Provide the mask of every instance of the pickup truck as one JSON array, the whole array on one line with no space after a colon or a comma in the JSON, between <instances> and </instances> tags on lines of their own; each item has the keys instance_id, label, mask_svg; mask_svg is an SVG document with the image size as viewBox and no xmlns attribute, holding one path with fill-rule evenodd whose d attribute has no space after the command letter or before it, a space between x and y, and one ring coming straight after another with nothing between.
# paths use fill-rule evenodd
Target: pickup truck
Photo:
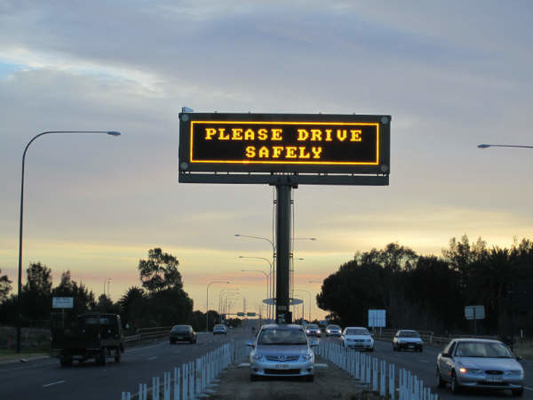
<instances>
[{"instance_id":1,"label":"pickup truck","mask_svg":"<svg viewBox=\"0 0 533 400\"><path fill-rule=\"evenodd\" d=\"M124 341L121 324L120 316L115 314L99 313L97 314L83 314L78 316L75 322L71 324L67 324L59 318L52 318L52 355L58 357L61 366L71 366L74 360L81 363L89 359L95 359L96 363L100 365L105 365L108 357L114 357L115 362L120 362L122 353L124 352Z\"/></svg>"}]
</instances>

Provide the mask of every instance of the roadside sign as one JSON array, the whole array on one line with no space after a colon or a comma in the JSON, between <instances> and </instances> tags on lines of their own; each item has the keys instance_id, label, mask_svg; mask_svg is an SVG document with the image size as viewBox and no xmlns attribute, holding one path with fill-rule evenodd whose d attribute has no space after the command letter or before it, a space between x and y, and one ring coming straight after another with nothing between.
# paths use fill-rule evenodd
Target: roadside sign
<instances>
[{"instance_id":1,"label":"roadside sign","mask_svg":"<svg viewBox=\"0 0 533 400\"><path fill-rule=\"evenodd\" d=\"M272 183L272 173L289 173L294 183L323 184L355 184L388 185L388 176L390 172L390 115L269 114L180 113L179 181L193 183ZM378 176L382 179L354 179L349 177L355 174ZM345 176L346 180L339 180L338 176L329 177L328 173ZM254 173L253 176L241 172Z\"/></svg>"},{"instance_id":2,"label":"roadside sign","mask_svg":"<svg viewBox=\"0 0 533 400\"><path fill-rule=\"evenodd\" d=\"M465 306L465 318L468 320L476 320L481 319L481 320L485 319L485 309L483 305L478 305L474 306Z\"/></svg>"},{"instance_id":3,"label":"roadside sign","mask_svg":"<svg viewBox=\"0 0 533 400\"><path fill-rule=\"evenodd\" d=\"M58 309L73 308L73 297L53 297L53 301L52 308Z\"/></svg>"},{"instance_id":4,"label":"roadside sign","mask_svg":"<svg viewBox=\"0 0 533 400\"><path fill-rule=\"evenodd\" d=\"M256 313L254 312L247 312L247 317L255 317L256 315Z\"/></svg>"},{"instance_id":5,"label":"roadside sign","mask_svg":"<svg viewBox=\"0 0 533 400\"><path fill-rule=\"evenodd\" d=\"M386 310L376 309L378 310L368 310L368 326L371 327L386 327Z\"/></svg>"}]
</instances>

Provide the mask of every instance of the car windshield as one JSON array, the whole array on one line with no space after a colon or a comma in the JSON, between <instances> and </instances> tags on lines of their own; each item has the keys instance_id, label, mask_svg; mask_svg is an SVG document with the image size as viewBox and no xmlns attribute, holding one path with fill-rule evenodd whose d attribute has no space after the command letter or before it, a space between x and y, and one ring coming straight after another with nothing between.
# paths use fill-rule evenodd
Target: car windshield
<instances>
[{"instance_id":1,"label":"car windshield","mask_svg":"<svg viewBox=\"0 0 533 400\"><path fill-rule=\"evenodd\" d=\"M318 329L318 326L315 324L309 324L308 326L307 324L307 329Z\"/></svg>"},{"instance_id":2,"label":"car windshield","mask_svg":"<svg viewBox=\"0 0 533 400\"><path fill-rule=\"evenodd\" d=\"M403 337L408 337L419 338L420 336L418 332L412 331L402 331L401 333L400 331L400 336Z\"/></svg>"},{"instance_id":3,"label":"car windshield","mask_svg":"<svg viewBox=\"0 0 533 400\"><path fill-rule=\"evenodd\" d=\"M370 333L365 329L359 329L354 328L350 329L347 329L345 334L348 335L370 335Z\"/></svg>"},{"instance_id":4,"label":"car windshield","mask_svg":"<svg viewBox=\"0 0 533 400\"><path fill-rule=\"evenodd\" d=\"M512 354L504 345L500 343L490 342L462 342L464 343L459 343L454 354L458 357L472 357L495 358L513 358Z\"/></svg>"},{"instance_id":5,"label":"car windshield","mask_svg":"<svg viewBox=\"0 0 533 400\"><path fill-rule=\"evenodd\" d=\"M215 325L214 329L220 329L224 330L225 328L225 326L223 325Z\"/></svg>"},{"instance_id":6,"label":"car windshield","mask_svg":"<svg viewBox=\"0 0 533 400\"><path fill-rule=\"evenodd\" d=\"M174 326L172 329L173 332L189 332L190 328L191 327L184 325L180 325L182 326Z\"/></svg>"},{"instance_id":7,"label":"car windshield","mask_svg":"<svg viewBox=\"0 0 533 400\"><path fill-rule=\"evenodd\" d=\"M341 328L337 325L331 325L327 328L331 330L332 329L339 329Z\"/></svg>"},{"instance_id":8,"label":"car windshield","mask_svg":"<svg viewBox=\"0 0 533 400\"><path fill-rule=\"evenodd\" d=\"M263 345L307 345L307 338L305 334L302 330L298 329L286 329L274 328L272 329L266 329L262 330L258 338L257 343Z\"/></svg>"}]
</instances>

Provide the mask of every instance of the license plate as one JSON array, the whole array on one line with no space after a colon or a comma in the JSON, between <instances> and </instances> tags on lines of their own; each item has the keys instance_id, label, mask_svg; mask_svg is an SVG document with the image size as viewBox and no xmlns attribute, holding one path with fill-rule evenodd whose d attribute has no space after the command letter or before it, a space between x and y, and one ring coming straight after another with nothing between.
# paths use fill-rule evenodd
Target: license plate
<instances>
[{"instance_id":1,"label":"license plate","mask_svg":"<svg viewBox=\"0 0 533 400\"><path fill-rule=\"evenodd\" d=\"M275 367L277 369L289 369L290 365L286 364L276 364Z\"/></svg>"},{"instance_id":2,"label":"license plate","mask_svg":"<svg viewBox=\"0 0 533 400\"><path fill-rule=\"evenodd\" d=\"M410 348L414 348L414 345L411 344L407 346Z\"/></svg>"},{"instance_id":3,"label":"license plate","mask_svg":"<svg viewBox=\"0 0 533 400\"><path fill-rule=\"evenodd\" d=\"M502 380L502 378L498 376L487 376L486 380L489 382L501 382Z\"/></svg>"}]
</instances>

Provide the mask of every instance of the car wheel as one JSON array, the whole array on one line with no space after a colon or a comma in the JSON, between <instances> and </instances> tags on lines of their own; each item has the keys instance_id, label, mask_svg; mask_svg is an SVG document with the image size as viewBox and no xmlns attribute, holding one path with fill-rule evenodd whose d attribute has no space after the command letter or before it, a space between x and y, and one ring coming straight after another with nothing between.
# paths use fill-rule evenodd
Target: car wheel
<instances>
[{"instance_id":1,"label":"car wheel","mask_svg":"<svg viewBox=\"0 0 533 400\"><path fill-rule=\"evenodd\" d=\"M259 378L255 375L251 374L250 377L250 381L257 381L258 379Z\"/></svg>"},{"instance_id":2,"label":"car wheel","mask_svg":"<svg viewBox=\"0 0 533 400\"><path fill-rule=\"evenodd\" d=\"M446 382L442 379L439 369L437 367L436 372L436 384L438 388L443 388L446 386Z\"/></svg>"},{"instance_id":3,"label":"car wheel","mask_svg":"<svg viewBox=\"0 0 533 400\"><path fill-rule=\"evenodd\" d=\"M524 389L522 388L518 388L520 389L512 389L512 396L517 397L522 397L523 395L523 393Z\"/></svg>"},{"instance_id":4,"label":"car wheel","mask_svg":"<svg viewBox=\"0 0 533 400\"><path fill-rule=\"evenodd\" d=\"M119 348L117 347L115 350L114 356L115 362L120 363L121 359L121 352Z\"/></svg>"},{"instance_id":5,"label":"car wheel","mask_svg":"<svg viewBox=\"0 0 533 400\"><path fill-rule=\"evenodd\" d=\"M419 352L423 352L423 347L420 347L419 350Z\"/></svg>"},{"instance_id":6,"label":"car wheel","mask_svg":"<svg viewBox=\"0 0 533 400\"><path fill-rule=\"evenodd\" d=\"M461 388L460 385L457 380L457 377L455 373L456 372L452 372L451 389L454 394L457 394L461 392Z\"/></svg>"},{"instance_id":7,"label":"car wheel","mask_svg":"<svg viewBox=\"0 0 533 400\"><path fill-rule=\"evenodd\" d=\"M309 382L313 382L314 380L314 375L308 375L304 378L305 380L305 381Z\"/></svg>"}]
</instances>

